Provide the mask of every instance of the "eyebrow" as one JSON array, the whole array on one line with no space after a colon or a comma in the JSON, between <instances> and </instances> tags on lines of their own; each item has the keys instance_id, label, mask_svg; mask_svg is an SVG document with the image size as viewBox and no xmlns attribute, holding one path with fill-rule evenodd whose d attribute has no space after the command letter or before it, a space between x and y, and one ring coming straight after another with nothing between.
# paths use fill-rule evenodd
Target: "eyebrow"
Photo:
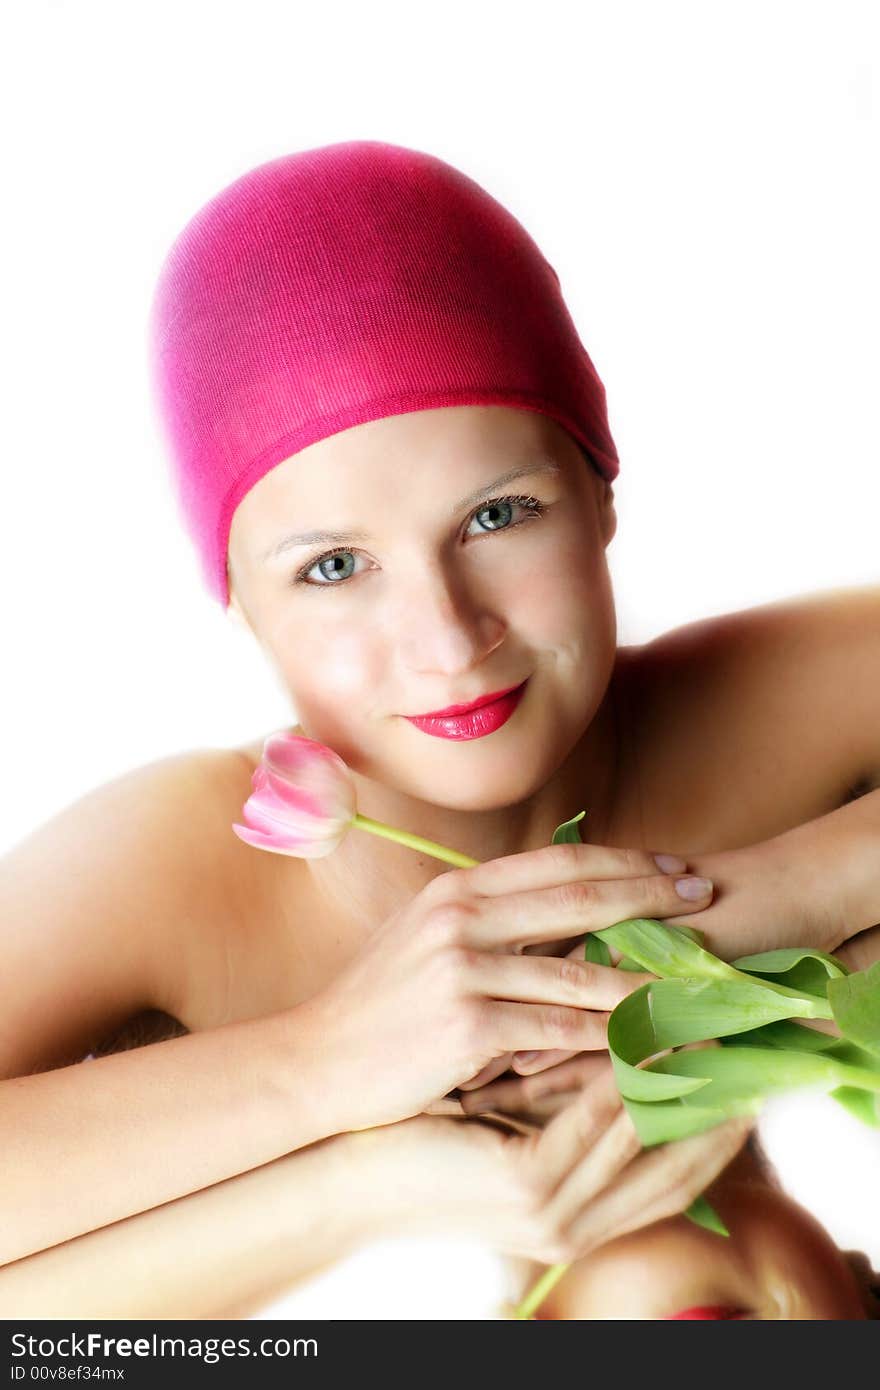
<instances>
[{"instance_id":1,"label":"eyebrow","mask_svg":"<svg viewBox=\"0 0 880 1390\"><path fill-rule=\"evenodd\" d=\"M294 547L322 543L343 544L368 540L368 535L362 531L345 532L321 530L287 533L259 556L260 564L273 561ZM561 475L562 469L558 462L549 458L531 461L510 470L461 499L453 509L453 514L493 494L497 489L518 478L539 474Z\"/></svg>"}]
</instances>

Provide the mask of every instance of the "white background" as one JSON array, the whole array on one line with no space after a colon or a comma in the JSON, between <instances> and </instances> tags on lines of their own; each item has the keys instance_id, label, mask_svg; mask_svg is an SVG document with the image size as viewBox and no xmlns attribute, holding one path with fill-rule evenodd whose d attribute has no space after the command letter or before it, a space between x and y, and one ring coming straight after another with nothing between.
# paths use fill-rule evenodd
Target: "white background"
<instances>
[{"instance_id":1,"label":"white background","mask_svg":"<svg viewBox=\"0 0 880 1390\"><path fill-rule=\"evenodd\" d=\"M289 704L257 649L206 594L176 512L147 392L145 325L154 280L173 237L208 198L256 164L294 150L357 137L383 139L436 153L481 183L522 221L556 269L580 334L603 379L622 468L615 487L620 528L609 552L623 645L642 641L686 621L799 594L878 582L878 244L878 10L867 3L729 3L446 0L445 5L155 2L143 7L34 0L5 10L2 68L5 215L2 220L4 449L0 542L4 629L2 846L9 846L87 790L134 766L185 748L231 745L291 722ZM497 1302L500 1274L489 1252L425 1241L370 1249L270 1310L361 1317L403 1316L486 1317ZM880 1143L828 1100L795 1097L768 1110L764 1138L784 1180L844 1245L860 1245L880 1262L876 1174Z\"/></svg>"}]
</instances>

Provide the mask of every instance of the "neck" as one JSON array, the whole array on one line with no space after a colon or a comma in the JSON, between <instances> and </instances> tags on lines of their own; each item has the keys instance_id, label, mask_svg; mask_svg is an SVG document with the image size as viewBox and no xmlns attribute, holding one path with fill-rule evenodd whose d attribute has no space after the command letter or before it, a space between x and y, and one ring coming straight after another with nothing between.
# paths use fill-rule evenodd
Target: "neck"
<instances>
[{"instance_id":1,"label":"neck","mask_svg":"<svg viewBox=\"0 0 880 1390\"><path fill-rule=\"evenodd\" d=\"M555 828L583 810L587 813L577 826L584 843L615 843L611 836L630 743L628 709L620 660L616 662L600 707L581 739L542 787L518 804L487 811L458 811L410 797L361 775L355 774L358 810L366 816L414 833L468 855L481 862L549 845ZM333 855L308 862L311 874L323 892L331 892L342 909L362 923L378 924L449 866L440 860L356 829L349 832Z\"/></svg>"}]
</instances>

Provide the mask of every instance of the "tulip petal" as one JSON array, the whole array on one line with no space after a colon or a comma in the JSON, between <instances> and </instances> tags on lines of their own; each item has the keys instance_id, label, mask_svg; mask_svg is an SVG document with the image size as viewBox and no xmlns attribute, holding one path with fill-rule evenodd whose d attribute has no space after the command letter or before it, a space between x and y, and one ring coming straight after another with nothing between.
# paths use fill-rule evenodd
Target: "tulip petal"
<instances>
[{"instance_id":1,"label":"tulip petal","mask_svg":"<svg viewBox=\"0 0 880 1390\"><path fill-rule=\"evenodd\" d=\"M271 735L265 740L262 757L251 778L252 791L243 809L244 826L233 826L238 837L257 847L304 858L322 857L337 847L349 827L356 812L356 799L353 779L345 762L331 749L308 738L283 732Z\"/></svg>"}]
</instances>

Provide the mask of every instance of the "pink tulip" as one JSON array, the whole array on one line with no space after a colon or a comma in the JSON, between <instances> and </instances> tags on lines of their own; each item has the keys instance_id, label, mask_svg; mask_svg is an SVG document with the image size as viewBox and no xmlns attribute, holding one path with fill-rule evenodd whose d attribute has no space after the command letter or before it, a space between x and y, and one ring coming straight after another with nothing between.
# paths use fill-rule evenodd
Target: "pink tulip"
<instances>
[{"instance_id":1,"label":"pink tulip","mask_svg":"<svg viewBox=\"0 0 880 1390\"><path fill-rule=\"evenodd\" d=\"M355 783L346 762L330 748L308 738L283 731L269 736L265 741L261 760L252 776L252 793L243 807L244 826L233 822L233 830L240 839L258 848L302 858L321 858L336 849L351 825L402 844L461 868L478 863L475 859L414 834L403 831L357 813Z\"/></svg>"},{"instance_id":2,"label":"pink tulip","mask_svg":"<svg viewBox=\"0 0 880 1390\"><path fill-rule=\"evenodd\" d=\"M321 858L336 849L353 821L356 811L354 783L346 763L331 749L306 737L280 732L266 738L261 760L252 777L253 792L242 809L246 827L235 823L232 828L239 838L256 847L301 858Z\"/></svg>"}]
</instances>

